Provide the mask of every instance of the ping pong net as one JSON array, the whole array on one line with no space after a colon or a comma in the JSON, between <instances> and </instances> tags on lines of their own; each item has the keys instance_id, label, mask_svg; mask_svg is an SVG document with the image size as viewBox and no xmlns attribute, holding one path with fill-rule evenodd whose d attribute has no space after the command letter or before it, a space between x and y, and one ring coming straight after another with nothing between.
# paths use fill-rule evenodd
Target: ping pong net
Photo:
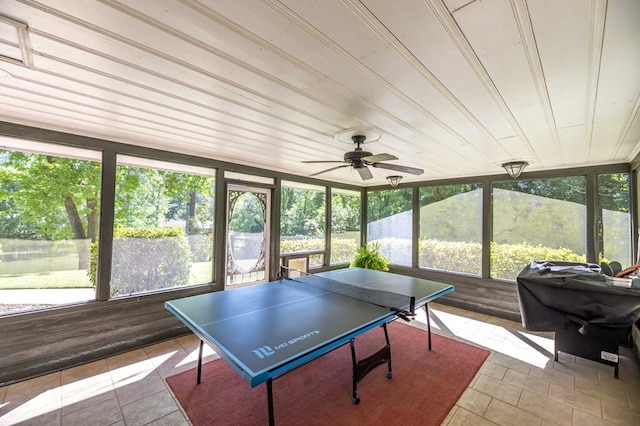
<instances>
[{"instance_id":1,"label":"ping pong net","mask_svg":"<svg viewBox=\"0 0 640 426\"><path fill-rule=\"evenodd\" d=\"M336 280L318 276L301 271L289 268L283 266L282 278L289 280L294 281L323 290L336 293L369 303L388 308L393 311L402 318L408 321L407 315L411 316L415 316L415 296L407 295L391 291L374 288L369 286L343 282Z\"/></svg>"}]
</instances>

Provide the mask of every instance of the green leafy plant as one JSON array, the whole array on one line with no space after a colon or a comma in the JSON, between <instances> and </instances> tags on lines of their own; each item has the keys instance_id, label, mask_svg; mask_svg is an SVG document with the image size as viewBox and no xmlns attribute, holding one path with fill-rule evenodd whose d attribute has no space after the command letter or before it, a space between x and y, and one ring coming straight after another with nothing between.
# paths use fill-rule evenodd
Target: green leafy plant
<instances>
[{"instance_id":1,"label":"green leafy plant","mask_svg":"<svg viewBox=\"0 0 640 426\"><path fill-rule=\"evenodd\" d=\"M363 246L358 249L356 256L349 266L354 267L358 267L382 271L388 271L388 261L386 257L380 253L380 244L376 243L371 243L367 246Z\"/></svg>"}]
</instances>

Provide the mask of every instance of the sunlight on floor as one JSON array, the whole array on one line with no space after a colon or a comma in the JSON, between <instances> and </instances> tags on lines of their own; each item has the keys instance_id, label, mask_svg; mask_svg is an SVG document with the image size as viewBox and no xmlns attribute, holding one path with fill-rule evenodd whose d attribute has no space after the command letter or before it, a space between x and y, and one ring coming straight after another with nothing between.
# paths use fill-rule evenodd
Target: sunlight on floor
<instances>
[{"instance_id":1,"label":"sunlight on floor","mask_svg":"<svg viewBox=\"0 0 640 426\"><path fill-rule=\"evenodd\" d=\"M4 403L0 404L0 424L15 424L23 422L29 424L37 418L39 424L43 421L47 424L59 424L55 418L62 407L62 414L82 411L86 407L107 402L117 396L121 404L136 399L136 394L148 392L154 388L164 388L161 371L174 373L196 367L198 349L186 351L182 346L170 351L163 348L164 342L147 348L95 362L9 386L1 389L5 393ZM203 356L206 361L217 357L214 351L205 345ZM194 335L189 339L190 347L197 343ZM153 347L159 347L158 354L153 355ZM135 361L136 353L140 361Z\"/></svg>"},{"instance_id":2,"label":"sunlight on floor","mask_svg":"<svg viewBox=\"0 0 640 426\"><path fill-rule=\"evenodd\" d=\"M478 346L504 354L543 369L548 363L553 361L554 341L552 337L543 337L512 326L513 322L504 319L504 323L510 325L493 324L444 311L437 308L429 307L432 329L445 336L453 336ZM421 309L415 320L426 325L426 313Z\"/></svg>"}]
</instances>

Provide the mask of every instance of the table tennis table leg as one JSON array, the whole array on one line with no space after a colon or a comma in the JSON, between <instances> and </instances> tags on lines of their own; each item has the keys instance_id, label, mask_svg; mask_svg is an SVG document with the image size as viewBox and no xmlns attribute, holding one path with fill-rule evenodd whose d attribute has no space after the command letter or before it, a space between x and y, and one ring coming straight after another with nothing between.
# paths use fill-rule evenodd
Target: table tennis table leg
<instances>
[{"instance_id":1,"label":"table tennis table leg","mask_svg":"<svg viewBox=\"0 0 640 426\"><path fill-rule=\"evenodd\" d=\"M203 349L204 341L200 339L199 354L198 360L197 375L197 384L201 384L201 379L202 361Z\"/></svg>"},{"instance_id":2,"label":"table tennis table leg","mask_svg":"<svg viewBox=\"0 0 640 426\"><path fill-rule=\"evenodd\" d=\"M387 363L388 367L387 377L392 379L391 351L386 322L382 326L384 330L386 345L377 352L366 358L358 361L355 352L355 339L350 339L350 346L351 350L353 371L352 388L352 402L359 405L360 399L357 392L357 383L361 380L372 370L380 364Z\"/></svg>"},{"instance_id":3,"label":"table tennis table leg","mask_svg":"<svg viewBox=\"0 0 640 426\"><path fill-rule=\"evenodd\" d=\"M432 348L431 334L430 317L428 307L428 303L426 303L423 307L425 311L426 315L427 326L428 332L428 350L431 350Z\"/></svg>"},{"instance_id":4,"label":"table tennis table leg","mask_svg":"<svg viewBox=\"0 0 640 426\"><path fill-rule=\"evenodd\" d=\"M269 421L269 425L271 426L275 425L274 414L273 402L272 385L272 378L269 378L266 383L267 389L268 407Z\"/></svg>"}]
</instances>

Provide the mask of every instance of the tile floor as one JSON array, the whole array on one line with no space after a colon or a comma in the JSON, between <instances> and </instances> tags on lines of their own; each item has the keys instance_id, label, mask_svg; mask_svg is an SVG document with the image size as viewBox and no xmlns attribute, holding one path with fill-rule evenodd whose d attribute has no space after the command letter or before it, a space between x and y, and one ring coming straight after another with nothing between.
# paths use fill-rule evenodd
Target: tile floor
<instances>
[{"instance_id":1,"label":"tile floor","mask_svg":"<svg viewBox=\"0 0 640 426\"><path fill-rule=\"evenodd\" d=\"M621 348L620 380L613 379L613 368L562 353L559 362L554 362L552 333L526 333L518 323L437 304L430 304L433 332L491 349L491 354L444 422L445 426L466 425L573 425L578 426L601 425L640 425L640 365L628 348ZM81 366L0 388L0 425L189 425L189 423L165 382L165 377L195 366L199 341L194 335L182 337ZM423 312L412 324L423 327L426 319ZM214 351L206 350L206 360L216 358Z\"/></svg>"}]
</instances>

